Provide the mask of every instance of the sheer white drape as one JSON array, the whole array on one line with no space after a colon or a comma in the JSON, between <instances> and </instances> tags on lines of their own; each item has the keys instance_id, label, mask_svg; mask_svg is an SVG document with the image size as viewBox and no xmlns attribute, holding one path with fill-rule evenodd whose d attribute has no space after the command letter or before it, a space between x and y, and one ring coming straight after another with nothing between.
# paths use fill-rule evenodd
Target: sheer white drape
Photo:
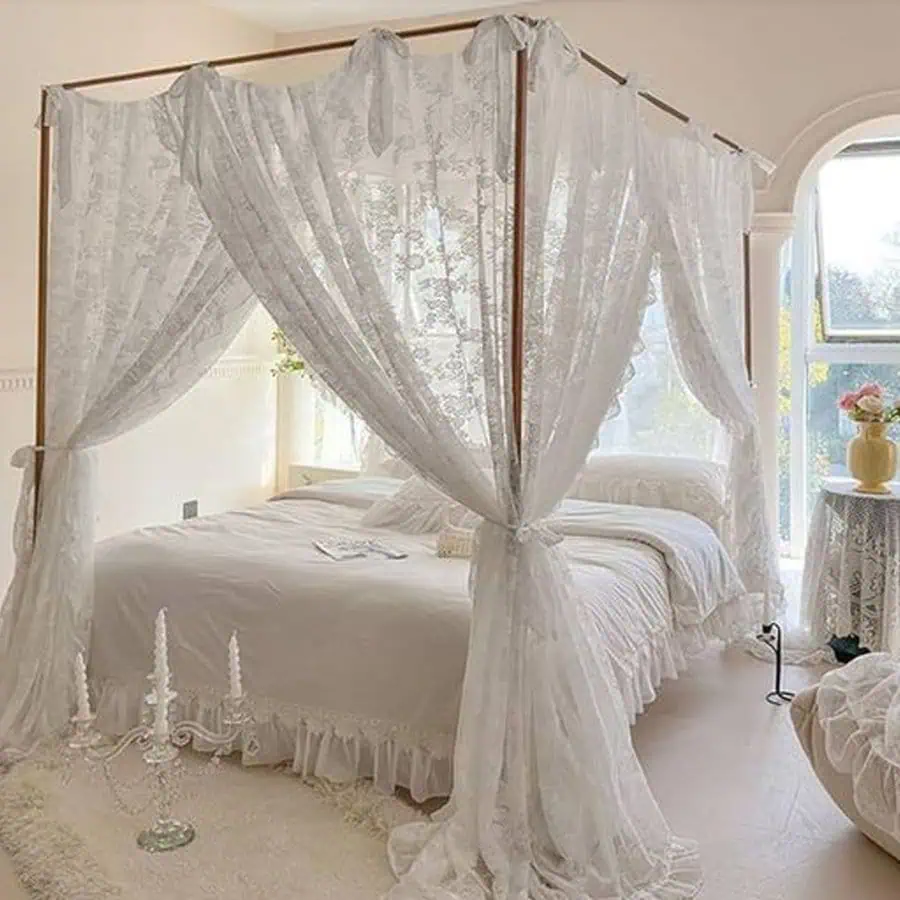
<instances>
[{"instance_id":1,"label":"sheer white drape","mask_svg":"<svg viewBox=\"0 0 900 900\"><path fill-rule=\"evenodd\" d=\"M13 462L24 471L15 527L16 570L0 614L0 746L23 748L63 727L71 713L74 655L86 642L91 613L94 501L91 448L152 418L186 392L226 349L256 304L247 286L229 261L189 187L182 183L177 162L156 138L157 103L98 104L69 91L53 90L51 96L55 145L48 320L46 440L43 456L39 526L34 535L34 448L21 448Z\"/></svg>"},{"instance_id":2,"label":"sheer white drape","mask_svg":"<svg viewBox=\"0 0 900 900\"><path fill-rule=\"evenodd\" d=\"M395 897L689 897L697 890L696 851L673 839L650 793L631 746L628 725L602 646L580 607L577 584L544 521L568 488L620 383L635 343L646 293L648 247L635 170L638 130L634 95L578 70L578 56L555 26L498 18L484 22L463 55L415 57L392 35L377 31L358 42L345 69L322 82L293 88L260 87L233 81L200 67L171 96L172 121L184 124L183 158L186 172L237 267L312 368L391 447L442 490L483 517L472 579L474 615L456 750L454 794L441 822L398 830L390 840L391 860L401 877ZM510 296L514 51L525 45L530 51L526 283L527 291L522 469L518 480L511 417Z\"/></svg>"},{"instance_id":3,"label":"sheer white drape","mask_svg":"<svg viewBox=\"0 0 900 900\"><path fill-rule=\"evenodd\" d=\"M746 375L742 346L743 298L742 233L747 230L752 209L751 162L746 155L730 153L716 147L703 130L697 135L659 141L644 154L660 217L657 236L663 300L670 343L685 384L706 410L718 420L727 433L731 521L727 543L749 592L760 598L755 621L770 620L780 611L783 601L774 540L765 511L758 424L752 390Z\"/></svg>"},{"instance_id":4,"label":"sheer white drape","mask_svg":"<svg viewBox=\"0 0 900 900\"><path fill-rule=\"evenodd\" d=\"M483 518L470 582L474 611L455 758L453 796L440 821L396 830L388 848L400 879L394 897L479 900L490 897L542 900L688 899L699 889L696 849L673 838L643 778L601 637L582 604L581 586L544 521L564 496L627 375L648 295L649 264L658 242L670 326L685 381L734 436L733 485L749 492L733 537L748 584L767 583L762 498L754 495L756 431L734 315L741 294L732 191L741 181L716 154L696 142L657 146L637 117L635 93L580 68L578 55L555 25L498 17L484 21L463 54L417 58L391 33L376 30L359 41L343 69L315 83L285 88L244 84L198 66L157 99L139 104L97 104L61 92L56 164L49 430L40 525L34 547L27 541L30 481L23 486L18 572L3 610L0 737L32 737L59 729L68 714L71 664L90 617L91 490L83 450L152 416L191 385L229 342L257 295L319 378L385 442L432 483ZM529 49L524 396L521 460L513 431L510 322L515 51Z\"/></svg>"}]
</instances>

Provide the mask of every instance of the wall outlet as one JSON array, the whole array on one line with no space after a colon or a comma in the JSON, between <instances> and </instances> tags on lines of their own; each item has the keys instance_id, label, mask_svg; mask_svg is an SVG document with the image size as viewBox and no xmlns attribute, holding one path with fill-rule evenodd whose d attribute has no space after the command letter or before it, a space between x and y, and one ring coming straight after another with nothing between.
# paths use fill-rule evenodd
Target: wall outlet
<instances>
[{"instance_id":1,"label":"wall outlet","mask_svg":"<svg viewBox=\"0 0 900 900\"><path fill-rule=\"evenodd\" d=\"M183 503L182 512L182 516L183 520L194 518L198 516L198 502L197 498Z\"/></svg>"}]
</instances>

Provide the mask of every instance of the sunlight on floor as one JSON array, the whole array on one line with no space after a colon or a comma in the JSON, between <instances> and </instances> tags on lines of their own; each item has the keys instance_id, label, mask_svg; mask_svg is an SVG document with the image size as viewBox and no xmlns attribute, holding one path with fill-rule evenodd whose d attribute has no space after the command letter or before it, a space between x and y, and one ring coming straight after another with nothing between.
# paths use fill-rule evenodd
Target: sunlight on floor
<instances>
[{"instance_id":1,"label":"sunlight on floor","mask_svg":"<svg viewBox=\"0 0 900 900\"><path fill-rule=\"evenodd\" d=\"M780 558L780 572L786 595L787 607L782 625L786 631L791 631L797 628L800 622L801 598L803 570L803 559L784 557Z\"/></svg>"}]
</instances>

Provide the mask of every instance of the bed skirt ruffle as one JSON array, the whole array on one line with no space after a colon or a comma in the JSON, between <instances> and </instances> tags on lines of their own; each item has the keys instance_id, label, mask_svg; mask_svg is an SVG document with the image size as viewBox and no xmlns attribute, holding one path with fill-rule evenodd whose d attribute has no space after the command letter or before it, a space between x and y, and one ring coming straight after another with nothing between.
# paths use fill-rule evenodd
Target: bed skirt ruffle
<instances>
[{"instance_id":1,"label":"bed skirt ruffle","mask_svg":"<svg viewBox=\"0 0 900 900\"><path fill-rule=\"evenodd\" d=\"M244 752L242 760L245 765L290 765L294 773L339 783L370 777L378 789L389 794L399 787L406 788L417 803L451 794L454 733L417 730L405 725L340 713L311 709L253 697L249 702L256 724L259 752L254 756ZM738 604L721 606L700 626L680 630L660 629L624 657L611 660L631 724L655 698L664 679L675 679L687 666L689 657L705 649L711 639L729 640L740 630ZM93 679L91 687L96 698L97 728L106 735L122 735L139 721L147 681L132 683ZM221 691L178 686L177 716L194 720L210 730L219 729L223 713ZM209 753L212 749L196 739L192 746L197 751Z\"/></svg>"},{"instance_id":2,"label":"bed skirt ruffle","mask_svg":"<svg viewBox=\"0 0 900 900\"><path fill-rule=\"evenodd\" d=\"M293 773L340 783L370 777L378 789L389 794L399 787L407 788L415 801L422 802L430 798L448 796L451 788L453 735L421 732L405 726L336 713L303 709L293 705L254 698L249 703L256 723L259 752L253 756L244 751L241 761L246 765L290 765ZM142 684L125 684L104 680L92 682L97 714L96 727L106 735L123 735L139 721L146 685ZM223 712L221 692L179 687L176 708L176 717L192 719L214 732L220 728ZM196 739L191 746L199 752L210 752L213 748Z\"/></svg>"}]
</instances>

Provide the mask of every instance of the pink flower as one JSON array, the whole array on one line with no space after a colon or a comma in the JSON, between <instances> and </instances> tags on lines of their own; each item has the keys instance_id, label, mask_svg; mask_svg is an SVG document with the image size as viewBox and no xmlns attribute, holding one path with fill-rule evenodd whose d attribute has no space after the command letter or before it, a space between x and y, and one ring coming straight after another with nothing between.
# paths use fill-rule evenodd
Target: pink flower
<instances>
[{"instance_id":1,"label":"pink flower","mask_svg":"<svg viewBox=\"0 0 900 900\"><path fill-rule=\"evenodd\" d=\"M866 396L882 396L883 392L883 388L880 384L870 382L863 385L857 392L857 399Z\"/></svg>"},{"instance_id":2,"label":"pink flower","mask_svg":"<svg viewBox=\"0 0 900 900\"><path fill-rule=\"evenodd\" d=\"M849 412L855 407L860 395L854 392L847 392L840 397L838 405L843 410Z\"/></svg>"},{"instance_id":3,"label":"pink flower","mask_svg":"<svg viewBox=\"0 0 900 900\"><path fill-rule=\"evenodd\" d=\"M884 411L884 403L880 395L867 395L857 400L857 407L867 413L874 415L881 415Z\"/></svg>"}]
</instances>

